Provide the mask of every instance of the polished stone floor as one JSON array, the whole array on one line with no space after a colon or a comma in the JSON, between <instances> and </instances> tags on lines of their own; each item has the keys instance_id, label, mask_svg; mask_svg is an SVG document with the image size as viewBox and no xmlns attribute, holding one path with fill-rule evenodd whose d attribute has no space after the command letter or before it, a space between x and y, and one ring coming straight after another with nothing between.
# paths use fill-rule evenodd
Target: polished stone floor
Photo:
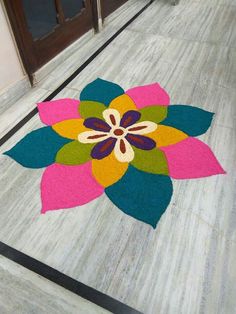
<instances>
[{"instance_id":1,"label":"polished stone floor","mask_svg":"<svg viewBox=\"0 0 236 314\"><path fill-rule=\"evenodd\" d=\"M55 98L69 97L78 98L82 88L95 78L100 77L118 83L126 89L138 85L142 85L157 81L167 90L171 97L171 103L191 104L216 113L211 129L201 137L212 149L227 172L226 176L217 176L196 180L174 181L174 194L170 205L160 222L156 230L122 213L104 196L84 206L40 215L40 198L39 187L42 170L31 170L22 167L5 156L0 157L1 172L0 195L0 240L66 274L147 314L205 313L236 314L236 265L236 177L235 173L236 161L236 10L236 0L180 0L180 5L172 7L167 1L156 1L134 22L125 30L82 72ZM38 116L35 116L1 147L1 152L10 148L21 138L30 131L41 126ZM113 23L112 28L123 23L117 18Z\"/></svg>"}]
</instances>

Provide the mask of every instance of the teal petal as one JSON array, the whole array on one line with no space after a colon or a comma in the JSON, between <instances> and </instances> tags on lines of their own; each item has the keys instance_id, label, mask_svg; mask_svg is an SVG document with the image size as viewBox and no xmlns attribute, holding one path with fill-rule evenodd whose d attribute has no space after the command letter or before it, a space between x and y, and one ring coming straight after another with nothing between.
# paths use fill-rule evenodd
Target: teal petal
<instances>
[{"instance_id":1,"label":"teal petal","mask_svg":"<svg viewBox=\"0 0 236 314\"><path fill-rule=\"evenodd\" d=\"M165 175L159 175L143 172L131 166L129 166L128 170L122 178L116 183L105 189L105 193L113 203L125 213L137 219L149 224L155 228L159 220L169 204L173 192L172 183L170 177Z\"/></svg>"},{"instance_id":2,"label":"teal petal","mask_svg":"<svg viewBox=\"0 0 236 314\"><path fill-rule=\"evenodd\" d=\"M119 85L99 78L87 85L82 91L80 95L80 100L83 101L96 101L105 104L107 107L113 99L125 93L124 92L124 91Z\"/></svg>"},{"instance_id":3,"label":"teal petal","mask_svg":"<svg viewBox=\"0 0 236 314\"><path fill-rule=\"evenodd\" d=\"M178 129L186 133L190 136L197 136L203 134L207 131L211 124L214 113L212 113L196 107L185 105L170 105L168 108L167 118L160 123L161 124L173 127Z\"/></svg>"},{"instance_id":4,"label":"teal petal","mask_svg":"<svg viewBox=\"0 0 236 314\"><path fill-rule=\"evenodd\" d=\"M71 140L61 137L57 133L53 131L51 127L44 127L31 132L27 135L11 149L3 154L9 156L19 163L23 166L29 168L40 168L48 166L55 162L55 158L57 153L60 148L71 141Z\"/></svg>"}]
</instances>

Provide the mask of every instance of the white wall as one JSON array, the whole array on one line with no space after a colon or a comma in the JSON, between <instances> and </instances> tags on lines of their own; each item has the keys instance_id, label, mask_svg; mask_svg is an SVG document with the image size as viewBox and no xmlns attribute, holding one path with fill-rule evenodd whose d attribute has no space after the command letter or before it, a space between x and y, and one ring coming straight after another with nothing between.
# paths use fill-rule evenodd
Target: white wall
<instances>
[{"instance_id":1,"label":"white wall","mask_svg":"<svg viewBox=\"0 0 236 314\"><path fill-rule=\"evenodd\" d=\"M13 84L19 81L26 76L25 74L18 55L17 51L8 23L7 18L6 18L2 1L0 1L0 93L4 89Z\"/></svg>"}]
</instances>

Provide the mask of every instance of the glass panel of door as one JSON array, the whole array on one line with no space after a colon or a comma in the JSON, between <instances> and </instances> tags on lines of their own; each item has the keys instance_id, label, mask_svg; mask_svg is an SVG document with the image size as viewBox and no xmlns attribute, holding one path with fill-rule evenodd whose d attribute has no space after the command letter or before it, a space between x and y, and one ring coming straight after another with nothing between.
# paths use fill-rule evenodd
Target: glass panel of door
<instances>
[{"instance_id":1,"label":"glass panel of door","mask_svg":"<svg viewBox=\"0 0 236 314\"><path fill-rule=\"evenodd\" d=\"M28 27L29 30L34 40L42 37L46 35L51 32L58 25L57 14L54 0L42 0L38 1L28 0L22 0L23 7Z\"/></svg>"}]
</instances>

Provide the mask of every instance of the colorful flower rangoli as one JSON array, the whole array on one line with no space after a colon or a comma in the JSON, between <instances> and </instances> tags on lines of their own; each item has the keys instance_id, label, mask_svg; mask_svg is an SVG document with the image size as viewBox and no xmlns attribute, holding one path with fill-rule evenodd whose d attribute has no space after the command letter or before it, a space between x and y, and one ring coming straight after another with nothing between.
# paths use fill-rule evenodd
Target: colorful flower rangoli
<instances>
[{"instance_id":1,"label":"colorful flower rangoli","mask_svg":"<svg viewBox=\"0 0 236 314\"><path fill-rule=\"evenodd\" d=\"M225 173L209 147L201 141L194 137L205 133L211 124L213 114L197 107L182 105L169 105L169 95L156 83L150 85L135 87L126 91L116 84L101 79L97 79L82 90L80 100L70 99L62 99L38 104L39 114L42 122L47 126L31 132L27 135L10 150L5 153L22 165L29 168L38 168L47 167L43 174L41 184L42 212L84 205L105 193L114 204L125 213L137 219L156 227L158 221L170 202L173 190L171 178L178 179L188 179L204 177Z\"/></svg>"}]
</instances>

